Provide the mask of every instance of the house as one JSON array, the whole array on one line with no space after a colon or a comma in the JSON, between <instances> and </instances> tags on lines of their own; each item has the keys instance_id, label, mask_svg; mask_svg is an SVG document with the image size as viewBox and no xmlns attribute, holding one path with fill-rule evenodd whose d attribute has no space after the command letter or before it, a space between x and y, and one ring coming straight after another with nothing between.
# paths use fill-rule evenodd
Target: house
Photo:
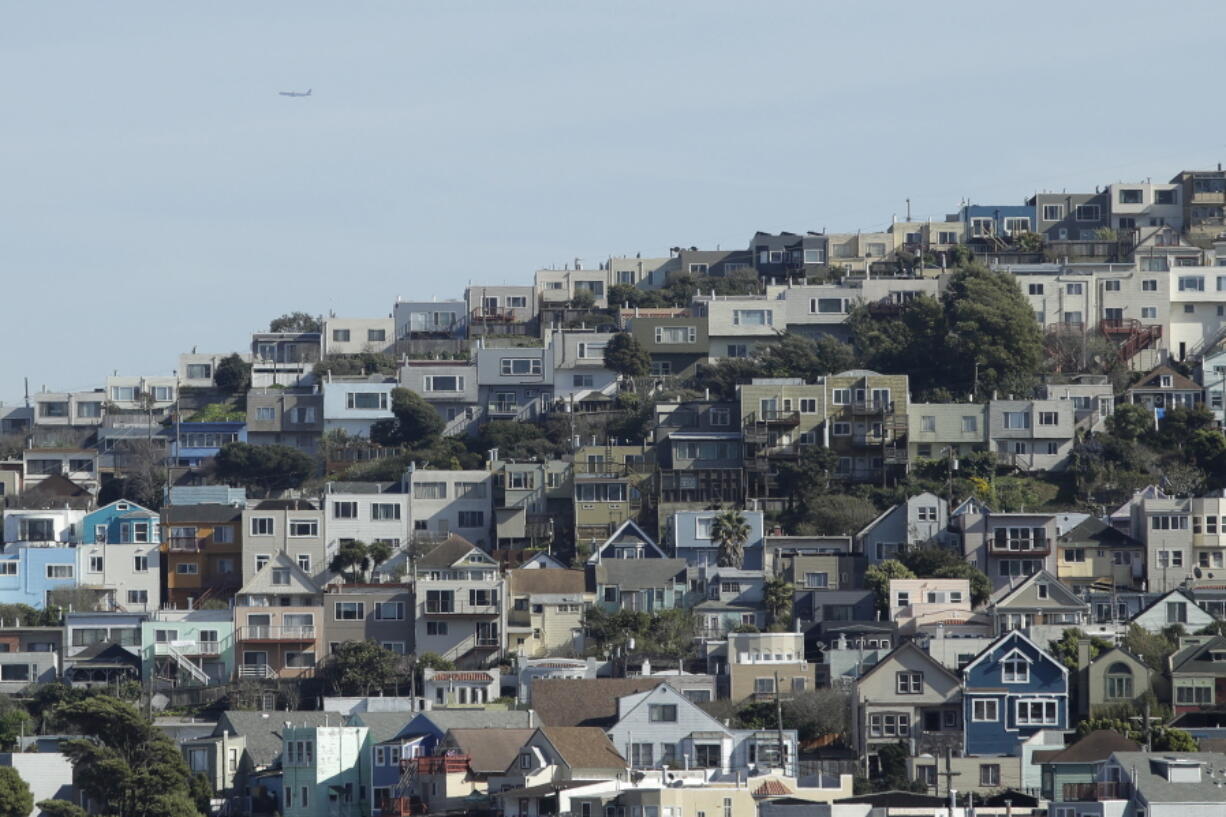
<instances>
[{"instance_id":1,"label":"house","mask_svg":"<svg viewBox=\"0 0 1226 817\"><path fill-rule=\"evenodd\" d=\"M573 412L595 409L596 404L589 405L589 401L615 394L619 376L604 365L605 348L614 333L579 330L569 331L550 331L545 346L552 357L553 387L552 391L555 401L564 401L562 407ZM612 403L604 402L603 406L612 407Z\"/></svg>"},{"instance_id":2,"label":"house","mask_svg":"<svg viewBox=\"0 0 1226 817\"><path fill-rule=\"evenodd\" d=\"M470 807L480 795L494 793L489 784L490 778L504 775L535 730L510 728L468 729L449 729L436 750L438 754L410 759L412 766L406 773L410 775L409 796L418 798L424 808L438 811Z\"/></svg>"},{"instance_id":3,"label":"house","mask_svg":"<svg viewBox=\"0 0 1226 817\"><path fill-rule=\"evenodd\" d=\"M322 354L325 359L330 357L366 354L387 355L395 348L395 332L394 319L390 316L379 318L338 318L332 315L323 320L322 347Z\"/></svg>"},{"instance_id":4,"label":"house","mask_svg":"<svg viewBox=\"0 0 1226 817\"><path fill-rule=\"evenodd\" d=\"M1182 640L1180 649L1170 656L1168 674L1171 681L1171 701L1176 714L1210 708L1226 701L1226 637L1218 636L1192 637Z\"/></svg>"},{"instance_id":5,"label":"house","mask_svg":"<svg viewBox=\"0 0 1226 817\"><path fill-rule=\"evenodd\" d=\"M1112 730L1095 730L1068 746L1036 752L1032 762L1042 765L1042 796L1053 803L1052 813L1064 803L1069 803L1075 811L1077 803L1098 778L1103 766L1114 752L1138 752L1142 749L1138 743Z\"/></svg>"},{"instance_id":6,"label":"house","mask_svg":"<svg viewBox=\"0 0 1226 817\"><path fill-rule=\"evenodd\" d=\"M1185 590L1173 590L1156 598L1144 609L1134 615L1131 622L1152 633L1157 633L1174 625L1180 625L1188 632L1194 633L1215 623L1214 617L1198 605Z\"/></svg>"},{"instance_id":7,"label":"house","mask_svg":"<svg viewBox=\"0 0 1226 817\"><path fill-rule=\"evenodd\" d=\"M619 525L602 543L595 547L587 562L589 566L596 565L608 560L665 559L666 555L651 537L647 534L633 520L627 520Z\"/></svg>"},{"instance_id":8,"label":"house","mask_svg":"<svg viewBox=\"0 0 1226 817\"><path fill-rule=\"evenodd\" d=\"M900 635L934 632L940 626L947 636L991 634L991 623L972 613L969 579L928 579L892 579L889 583L889 619L897 624Z\"/></svg>"},{"instance_id":9,"label":"house","mask_svg":"<svg viewBox=\"0 0 1226 817\"><path fill-rule=\"evenodd\" d=\"M31 396L32 406L19 414L5 411L3 434L29 433L33 431L48 432L59 430L70 431L95 428L102 424L108 394L100 389L92 391L68 392L53 392L41 391Z\"/></svg>"},{"instance_id":10,"label":"house","mask_svg":"<svg viewBox=\"0 0 1226 817\"><path fill-rule=\"evenodd\" d=\"M574 494L571 463L556 459L549 459L542 462L512 462L498 459L490 463L490 468L494 475L494 510L497 540L500 548L547 547L573 530L574 508Z\"/></svg>"},{"instance_id":11,"label":"house","mask_svg":"<svg viewBox=\"0 0 1226 817\"><path fill-rule=\"evenodd\" d=\"M182 353L178 355L178 365L176 371L178 375L180 387L192 389L212 389L215 385L214 377L219 367L230 355L226 353L198 353L194 350L189 353ZM239 356L246 363L250 363L250 355Z\"/></svg>"},{"instance_id":12,"label":"house","mask_svg":"<svg viewBox=\"0 0 1226 817\"><path fill-rule=\"evenodd\" d=\"M985 798L1004 789L1021 790L1023 758L1006 756L959 756L949 758L948 770L955 775L952 786L957 791L959 799L968 793L973 793L978 797ZM948 768L945 759L925 755L907 758L908 773L911 778L922 782L935 793L948 795L950 778L941 778Z\"/></svg>"},{"instance_id":13,"label":"house","mask_svg":"<svg viewBox=\"0 0 1226 817\"><path fill-rule=\"evenodd\" d=\"M735 506L743 505L743 455L742 434L738 431L707 432L675 431L657 445L659 472L659 496L661 511L665 518L672 512L684 508L692 509L698 506L708 508L726 503Z\"/></svg>"},{"instance_id":14,"label":"house","mask_svg":"<svg viewBox=\"0 0 1226 817\"><path fill-rule=\"evenodd\" d=\"M993 511L980 503L964 503L956 512L951 513L952 527L961 538L963 551L969 562L984 571L991 582L994 590L1012 586L1043 569L1056 576L1056 564L1052 544L1057 536L1057 515L1048 513L1005 513Z\"/></svg>"},{"instance_id":15,"label":"house","mask_svg":"<svg viewBox=\"0 0 1226 817\"><path fill-rule=\"evenodd\" d=\"M988 605L997 633L1022 629L1031 630L1033 637L1045 644L1048 633L1058 640L1065 628L1080 626L1088 620L1089 606L1050 573L1044 570L1030 576L1012 588L1002 588L994 593ZM1036 635L1041 630L1045 636Z\"/></svg>"},{"instance_id":16,"label":"house","mask_svg":"<svg viewBox=\"0 0 1226 817\"><path fill-rule=\"evenodd\" d=\"M1056 471L1064 469L1076 438L1075 408L1069 400L992 400L988 405L988 433L989 447L996 455L998 463L1015 467L1025 471Z\"/></svg>"},{"instance_id":17,"label":"house","mask_svg":"<svg viewBox=\"0 0 1226 817\"><path fill-rule=\"evenodd\" d=\"M6 508L3 517L4 542L9 543L53 544L58 543L67 544L81 542L84 519L88 511L83 508L68 507L66 503L61 507Z\"/></svg>"},{"instance_id":18,"label":"house","mask_svg":"<svg viewBox=\"0 0 1226 817\"><path fill-rule=\"evenodd\" d=\"M130 611L152 611L161 607L161 592L160 545L155 542L133 543L112 542L104 544L82 544L76 547L78 588L95 593L98 609L120 609ZM151 534L158 530L157 516L153 515L144 522L134 522L132 527L141 526Z\"/></svg>"},{"instance_id":19,"label":"house","mask_svg":"<svg viewBox=\"0 0 1226 817\"><path fill-rule=\"evenodd\" d=\"M177 401L179 383L175 376L123 376L114 375L106 377L107 414L115 414L138 415L142 418L150 417L157 419L169 414Z\"/></svg>"},{"instance_id":20,"label":"house","mask_svg":"<svg viewBox=\"0 0 1226 817\"><path fill-rule=\"evenodd\" d=\"M210 598L229 599L241 585L244 530L242 505L211 503L171 504L162 509L161 560L165 567L165 602L176 607L197 606Z\"/></svg>"},{"instance_id":21,"label":"house","mask_svg":"<svg viewBox=\"0 0 1226 817\"><path fill-rule=\"evenodd\" d=\"M864 555L838 551L833 549L828 552L810 552L806 549L798 551L776 551L777 555L774 561L776 568L793 587L798 597L809 590L844 590L861 589L865 568Z\"/></svg>"},{"instance_id":22,"label":"house","mask_svg":"<svg viewBox=\"0 0 1226 817\"><path fill-rule=\"evenodd\" d=\"M471 286L465 289L465 300L469 316L468 325L469 337L523 335L538 336L538 299L534 286Z\"/></svg>"},{"instance_id":23,"label":"house","mask_svg":"<svg viewBox=\"0 0 1226 817\"><path fill-rule=\"evenodd\" d=\"M886 510L856 534L857 545L870 564L897 557L905 551L934 541L948 526L948 504L946 500L929 492L923 492L912 496Z\"/></svg>"},{"instance_id":24,"label":"house","mask_svg":"<svg viewBox=\"0 0 1226 817\"><path fill-rule=\"evenodd\" d=\"M236 594L233 609L239 678L294 678L313 674L319 658L323 654L322 595L319 585L286 553L282 551L270 555L269 559Z\"/></svg>"},{"instance_id":25,"label":"house","mask_svg":"<svg viewBox=\"0 0 1226 817\"><path fill-rule=\"evenodd\" d=\"M468 326L468 311L465 302L457 300L435 301L396 301L393 311L398 355L409 353L412 357L413 341L455 341L467 338Z\"/></svg>"},{"instance_id":26,"label":"house","mask_svg":"<svg viewBox=\"0 0 1226 817\"><path fill-rule=\"evenodd\" d=\"M429 668L423 670L422 694L425 699L432 702L437 707L463 707L467 706L484 707L500 697L500 676L498 667L487 670L436 670Z\"/></svg>"},{"instance_id":27,"label":"house","mask_svg":"<svg viewBox=\"0 0 1226 817\"><path fill-rule=\"evenodd\" d=\"M12 767L26 784L36 806L30 813L29 817L41 817L46 813L36 805L46 800L63 800L74 804L78 802L80 794L74 783L74 761L69 755L59 752L22 752L18 753L0 753L0 767Z\"/></svg>"},{"instance_id":28,"label":"house","mask_svg":"<svg viewBox=\"0 0 1226 817\"><path fill-rule=\"evenodd\" d=\"M369 438L371 426L377 421L392 419L392 391L399 386L395 381L378 374L362 377L334 377L329 373L323 380L321 387L323 398L323 433L342 432L351 437Z\"/></svg>"},{"instance_id":29,"label":"house","mask_svg":"<svg viewBox=\"0 0 1226 817\"><path fill-rule=\"evenodd\" d=\"M409 495L403 479L395 482L326 482L320 502L324 514L326 543L328 552L347 542L358 541L370 544L383 543L396 550L409 541Z\"/></svg>"},{"instance_id":30,"label":"house","mask_svg":"<svg viewBox=\"0 0 1226 817\"><path fill-rule=\"evenodd\" d=\"M904 642L856 680L852 690L852 744L860 756L868 758L870 771L878 769L877 749L905 740L914 756L922 753L943 754L944 748L960 745L963 737L962 692L960 679L913 643Z\"/></svg>"},{"instance_id":31,"label":"house","mask_svg":"<svg viewBox=\"0 0 1226 817\"><path fill-rule=\"evenodd\" d=\"M34 626L22 623L18 620L0 620L0 693L18 694L34 683L52 683L58 680L61 672L61 659L64 649L64 628L57 626Z\"/></svg>"},{"instance_id":32,"label":"house","mask_svg":"<svg viewBox=\"0 0 1226 817\"><path fill-rule=\"evenodd\" d=\"M575 452L572 474L576 542L594 549L598 542L617 537L624 529L624 523L633 520L646 521L643 517L644 499L641 488L650 487L650 481L656 471L654 450L646 445L616 445L611 442L604 446L593 445L581 447Z\"/></svg>"},{"instance_id":33,"label":"house","mask_svg":"<svg viewBox=\"0 0 1226 817\"><path fill-rule=\"evenodd\" d=\"M751 239L748 252L737 256L737 261L749 261L759 277L770 280L798 278L819 277L825 272L828 261L828 239L824 233L810 232L800 234L784 231L778 234L757 231ZM695 270L692 262L686 269L692 274L711 274L708 263ZM723 275L728 274L726 261Z\"/></svg>"},{"instance_id":34,"label":"house","mask_svg":"<svg viewBox=\"0 0 1226 817\"><path fill-rule=\"evenodd\" d=\"M1162 365L1151 371L1126 391L1127 402L1142 405L1154 412L1156 421L1161 418L1167 409L1179 407L1192 408L1203 402L1204 390L1202 386L1168 366Z\"/></svg>"},{"instance_id":35,"label":"house","mask_svg":"<svg viewBox=\"0 0 1226 817\"><path fill-rule=\"evenodd\" d=\"M392 582L372 584L354 584L333 582L326 587L323 602L323 624L328 646L326 655L333 655L339 646L350 641L372 641L398 655L413 653L412 628L410 617L413 613L413 595L410 585Z\"/></svg>"},{"instance_id":36,"label":"house","mask_svg":"<svg viewBox=\"0 0 1226 817\"><path fill-rule=\"evenodd\" d=\"M650 375L658 377L676 377L684 379L696 375L698 364L707 362L710 354L710 342L708 334L708 322L706 318L687 314L673 317L631 317L627 329L648 353L651 360Z\"/></svg>"},{"instance_id":37,"label":"house","mask_svg":"<svg viewBox=\"0 0 1226 817\"><path fill-rule=\"evenodd\" d=\"M768 295L705 295L698 293L692 298L691 311L694 316L707 318L711 359L744 358L757 355L765 348L778 340L778 329L786 326L786 303Z\"/></svg>"},{"instance_id":38,"label":"house","mask_svg":"<svg viewBox=\"0 0 1226 817\"><path fill-rule=\"evenodd\" d=\"M1217 501L1164 497L1143 497L1131 505L1131 533L1146 544L1147 589L1160 592L1170 591L1194 579L1199 557L1194 557L1192 523L1194 516L1208 517L1217 520L1222 509ZM1214 563L1214 552L1220 553L1217 543L1221 534L1202 534L1199 542L1212 545L1205 553L1210 566Z\"/></svg>"},{"instance_id":39,"label":"house","mask_svg":"<svg viewBox=\"0 0 1226 817\"><path fill-rule=\"evenodd\" d=\"M1122 704L1130 704L1139 707L1144 696L1152 691L1152 671L1140 658L1120 646L1107 649L1091 660L1091 649L1089 639L1082 638L1078 643L1078 665L1074 687L1076 691L1075 712L1080 717L1090 717L1101 707L1117 707Z\"/></svg>"},{"instance_id":40,"label":"house","mask_svg":"<svg viewBox=\"0 0 1226 817\"><path fill-rule=\"evenodd\" d=\"M247 441L253 445L285 445L313 455L318 452L323 431L323 396L317 387L307 388L252 388L247 391L247 416L246 427Z\"/></svg>"},{"instance_id":41,"label":"house","mask_svg":"<svg viewBox=\"0 0 1226 817\"><path fill-rule=\"evenodd\" d=\"M9 604L26 604L38 610L55 603L54 597L55 591L76 588L78 580L78 554L76 548L63 546L20 543L15 545L8 545L0 556L0 596Z\"/></svg>"},{"instance_id":42,"label":"house","mask_svg":"<svg viewBox=\"0 0 1226 817\"><path fill-rule=\"evenodd\" d=\"M791 697L816 688L815 666L805 660L805 634L788 632L739 633L730 631L727 635L726 663L719 668L721 695L735 701L772 701L782 697Z\"/></svg>"},{"instance_id":43,"label":"house","mask_svg":"<svg viewBox=\"0 0 1226 817\"><path fill-rule=\"evenodd\" d=\"M1104 764L1093 784L1073 793L1078 795L1075 809L1065 806L1062 811L1055 812L1055 817L1070 817L1075 813L1105 817L1117 814L1144 814L1150 817L1174 817L1178 815L1219 813L1226 805L1226 787L1222 786L1220 770L1226 763L1226 754L1218 752L1163 752L1161 756L1141 751L1129 752L1115 751Z\"/></svg>"},{"instance_id":44,"label":"house","mask_svg":"<svg viewBox=\"0 0 1226 817\"><path fill-rule=\"evenodd\" d=\"M296 567L315 581L323 581L328 575L324 529L325 515L315 502L303 499L267 499L242 511L243 522L241 574L245 581L250 581L275 555L280 554L293 561Z\"/></svg>"},{"instance_id":45,"label":"house","mask_svg":"<svg viewBox=\"0 0 1226 817\"><path fill-rule=\"evenodd\" d=\"M577 726L611 728L617 721L619 712L618 701L623 697L649 690L668 682L664 677L586 678L567 678L537 677L532 681L531 696L532 708L543 726Z\"/></svg>"},{"instance_id":46,"label":"house","mask_svg":"<svg viewBox=\"0 0 1226 817\"><path fill-rule=\"evenodd\" d=\"M532 685L538 680L587 679L595 679L597 670L597 658L586 659L549 657L541 658L525 658L521 656L516 660L515 667L518 684L516 697L521 704L532 704Z\"/></svg>"},{"instance_id":47,"label":"house","mask_svg":"<svg viewBox=\"0 0 1226 817\"><path fill-rule=\"evenodd\" d=\"M24 491L28 492L45 480L58 476L64 477L96 495L100 486L100 477L98 461L99 456L97 450L84 448L57 448L35 447L23 449L22 454Z\"/></svg>"},{"instance_id":48,"label":"house","mask_svg":"<svg viewBox=\"0 0 1226 817\"><path fill-rule=\"evenodd\" d=\"M1070 728L1068 670L1062 663L1044 651L1019 631L1013 630L1002 635L963 669L963 718L965 725L965 752L969 755L1018 756L1020 743L1042 729L1066 729Z\"/></svg>"},{"instance_id":49,"label":"house","mask_svg":"<svg viewBox=\"0 0 1226 817\"><path fill-rule=\"evenodd\" d=\"M176 468L195 472L208 460L216 457L222 447L233 442L248 442L246 424L245 420L214 422L179 422L173 428L173 436L169 439L168 449L171 465ZM188 481L181 475L177 475L181 481Z\"/></svg>"},{"instance_id":50,"label":"house","mask_svg":"<svg viewBox=\"0 0 1226 817\"><path fill-rule=\"evenodd\" d=\"M483 668L497 662L506 646L506 584L495 561L481 549L459 536L453 536L415 561L413 565L415 584L414 644L418 653L432 652L465 668Z\"/></svg>"},{"instance_id":51,"label":"house","mask_svg":"<svg viewBox=\"0 0 1226 817\"><path fill-rule=\"evenodd\" d=\"M445 542L453 533L483 548L490 546L493 521L493 474L484 470L446 470L420 469L412 463L404 477L409 489L410 542L425 546Z\"/></svg>"},{"instance_id":52,"label":"house","mask_svg":"<svg viewBox=\"0 0 1226 817\"><path fill-rule=\"evenodd\" d=\"M962 403L912 403L908 408L908 458L913 459L949 460L988 449L988 417L986 404Z\"/></svg>"},{"instance_id":53,"label":"house","mask_svg":"<svg viewBox=\"0 0 1226 817\"><path fill-rule=\"evenodd\" d=\"M585 790L584 783L597 783L600 789L612 789L611 781L619 781L628 778L628 765L602 730L585 727L539 727L522 747L498 781L502 790L496 795L504 813L528 817L569 812L569 796Z\"/></svg>"},{"instance_id":54,"label":"house","mask_svg":"<svg viewBox=\"0 0 1226 817\"><path fill-rule=\"evenodd\" d=\"M446 359L409 360L400 368L399 381L402 386L417 394L436 409L446 424L443 434L447 436L461 436L475 431L479 421L485 417L485 407L478 403L478 386L476 361Z\"/></svg>"},{"instance_id":55,"label":"house","mask_svg":"<svg viewBox=\"0 0 1226 817\"><path fill-rule=\"evenodd\" d=\"M142 676L157 688L173 687L181 685L208 685L228 683L234 676L236 665L236 645L234 619L231 610L191 609L185 610L157 609L141 625L141 648Z\"/></svg>"},{"instance_id":56,"label":"house","mask_svg":"<svg viewBox=\"0 0 1226 817\"><path fill-rule=\"evenodd\" d=\"M112 685L118 682L141 679L142 664L140 655L143 624L149 615L142 613L108 612L69 612L64 615L65 631L63 661L63 674L66 681L76 686L87 687Z\"/></svg>"},{"instance_id":57,"label":"house","mask_svg":"<svg viewBox=\"0 0 1226 817\"><path fill-rule=\"evenodd\" d=\"M1139 588L1145 573L1145 545L1140 541L1096 518L1090 517L1081 523L1059 535L1057 539L1056 569L1059 580L1075 591L1094 587L1125 590Z\"/></svg>"},{"instance_id":58,"label":"house","mask_svg":"<svg viewBox=\"0 0 1226 817\"><path fill-rule=\"evenodd\" d=\"M484 343L475 349L477 367L478 401L485 409L487 417L492 420L532 420L545 412L552 402L553 356L543 347L505 346L491 346Z\"/></svg>"},{"instance_id":59,"label":"house","mask_svg":"<svg viewBox=\"0 0 1226 817\"><path fill-rule=\"evenodd\" d=\"M525 658L572 653L580 655L584 643L583 618L587 597L584 571L556 568L520 569L508 570L508 590L510 597L507 628L508 649Z\"/></svg>"},{"instance_id":60,"label":"house","mask_svg":"<svg viewBox=\"0 0 1226 817\"><path fill-rule=\"evenodd\" d=\"M595 604L610 612L623 609L651 612L683 606L688 585L685 561L678 559L606 559L595 565L592 571L596 596Z\"/></svg>"},{"instance_id":61,"label":"house","mask_svg":"<svg viewBox=\"0 0 1226 817\"><path fill-rule=\"evenodd\" d=\"M264 388L279 386L291 387L310 384L314 381L313 368L321 357L321 336L319 332L254 332L251 339L252 366L251 373L251 387Z\"/></svg>"},{"instance_id":62,"label":"house","mask_svg":"<svg viewBox=\"0 0 1226 817\"><path fill-rule=\"evenodd\" d=\"M287 817L310 817L323 814L354 817L365 817L369 812L369 771L363 761L368 754L369 738L368 729L363 726L290 726L282 732L283 751L281 755L283 806L280 812Z\"/></svg>"}]
</instances>

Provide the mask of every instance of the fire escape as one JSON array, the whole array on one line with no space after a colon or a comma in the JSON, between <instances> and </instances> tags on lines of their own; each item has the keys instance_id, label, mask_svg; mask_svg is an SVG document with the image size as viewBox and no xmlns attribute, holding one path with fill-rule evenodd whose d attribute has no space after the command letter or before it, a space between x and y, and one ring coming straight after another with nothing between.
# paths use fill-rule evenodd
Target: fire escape
<instances>
[{"instance_id":1,"label":"fire escape","mask_svg":"<svg viewBox=\"0 0 1226 817\"><path fill-rule=\"evenodd\" d=\"M1135 319L1105 319L1100 321L1099 328L1103 335L1117 344L1119 359L1126 364L1139 352L1153 347L1162 336L1162 326L1157 324L1146 325Z\"/></svg>"}]
</instances>

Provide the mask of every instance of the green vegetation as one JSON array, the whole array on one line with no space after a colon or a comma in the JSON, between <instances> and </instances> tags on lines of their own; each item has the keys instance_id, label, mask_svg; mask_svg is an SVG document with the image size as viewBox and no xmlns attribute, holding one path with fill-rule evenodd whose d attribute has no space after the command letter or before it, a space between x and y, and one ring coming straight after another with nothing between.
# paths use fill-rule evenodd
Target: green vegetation
<instances>
[{"instance_id":1,"label":"green vegetation","mask_svg":"<svg viewBox=\"0 0 1226 817\"><path fill-rule=\"evenodd\" d=\"M397 387L391 393L391 410L394 418L376 421L370 428L371 442L387 446L419 446L437 440L444 429L444 423L437 410L418 394L405 388Z\"/></svg>"},{"instance_id":2,"label":"green vegetation","mask_svg":"<svg viewBox=\"0 0 1226 817\"><path fill-rule=\"evenodd\" d=\"M310 456L293 447L277 445L253 445L241 442L231 442L222 447L214 460L215 475L224 483L242 486L268 494L301 486L315 469L315 463Z\"/></svg>"},{"instance_id":3,"label":"green vegetation","mask_svg":"<svg viewBox=\"0 0 1226 817\"><path fill-rule=\"evenodd\" d=\"M323 328L322 319L300 311L284 314L270 322L269 332L299 332L303 333L322 332Z\"/></svg>"},{"instance_id":4,"label":"green vegetation","mask_svg":"<svg viewBox=\"0 0 1226 817\"><path fill-rule=\"evenodd\" d=\"M218 389L227 394L236 394L244 392L250 388L251 378L251 364L246 362L237 354L231 354L220 361L215 369L213 380Z\"/></svg>"},{"instance_id":5,"label":"green vegetation","mask_svg":"<svg viewBox=\"0 0 1226 817\"><path fill-rule=\"evenodd\" d=\"M624 377L639 377L647 375L650 371L651 359L645 348L629 332L619 332L610 339L605 349L604 363L607 368Z\"/></svg>"},{"instance_id":6,"label":"green vegetation","mask_svg":"<svg viewBox=\"0 0 1226 817\"><path fill-rule=\"evenodd\" d=\"M202 422L246 422L246 412L228 403L211 403L204 406L188 418L187 422L197 423Z\"/></svg>"},{"instance_id":7,"label":"green vegetation","mask_svg":"<svg viewBox=\"0 0 1226 817\"><path fill-rule=\"evenodd\" d=\"M398 372L398 364L394 357L380 353L364 352L351 355L333 355L315 364L312 372L319 378L325 377L329 374L336 377L359 376L378 374L393 376Z\"/></svg>"},{"instance_id":8,"label":"green vegetation","mask_svg":"<svg viewBox=\"0 0 1226 817\"><path fill-rule=\"evenodd\" d=\"M372 640L359 641L347 641L339 645L322 668L323 679L336 694L369 696L395 690L407 677L401 665L403 658Z\"/></svg>"}]
</instances>

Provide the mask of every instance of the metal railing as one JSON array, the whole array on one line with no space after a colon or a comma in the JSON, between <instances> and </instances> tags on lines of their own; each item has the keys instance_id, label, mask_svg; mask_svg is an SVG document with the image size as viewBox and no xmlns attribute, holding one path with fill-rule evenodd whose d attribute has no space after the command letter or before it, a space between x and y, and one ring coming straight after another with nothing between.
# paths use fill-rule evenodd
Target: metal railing
<instances>
[{"instance_id":1,"label":"metal railing","mask_svg":"<svg viewBox=\"0 0 1226 817\"><path fill-rule=\"evenodd\" d=\"M487 603L471 603L466 600L457 600L445 601L428 599L425 604L425 613L433 615L497 615L500 611L500 605L496 600L492 600Z\"/></svg>"},{"instance_id":2,"label":"metal railing","mask_svg":"<svg viewBox=\"0 0 1226 817\"><path fill-rule=\"evenodd\" d=\"M155 642L155 655L174 655L178 653L186 655L220 655L220 642L214 641L195 641L191 642L181 641L179 642Z\"/></svg>"},{"instance_id":3,"label":"metal railing","mask_svg":"<svg viewBox=\"0 0 1226 817\"><path fill-rule=\"evenodd\" d=\"M196 553L200 552L202 548L198 539L186 537L172 537L169 541L169 548L170 552L185 552Z\"/></svg>"},{"instance_id":4,"label":"metal railing","mask_svg":"<svg viewBox=\"0 0 1226 817\"><path fill-rule=\"evenodd\" d=\"M239 640L315 640L317 629L313 626L248 626L240 628Z\"/></svg>"},{"instance_id":5,"label":"metal railing","mask_svg":"<svg viewBox=\"0 0 1226 817\"><path fill-rule=\"evenodd\" d=\"M278 677L277 671L267 664L240 664L237 668L237 674L240 679L274 679Z\"/></svg>"},{"instance_id":6,"label":"metal railing","mask_svg":"<svg viewBox=\"0 0 1226 817\"><path fill-rule=\"evenodd\" d=\"M1128 786L1126 782L1104 781L1085 783L1065 783L1062 787L1062 800L1066 802L1093 802L1103 800L1125 799L1128 795Z\"/></svg>"}]
</instances>

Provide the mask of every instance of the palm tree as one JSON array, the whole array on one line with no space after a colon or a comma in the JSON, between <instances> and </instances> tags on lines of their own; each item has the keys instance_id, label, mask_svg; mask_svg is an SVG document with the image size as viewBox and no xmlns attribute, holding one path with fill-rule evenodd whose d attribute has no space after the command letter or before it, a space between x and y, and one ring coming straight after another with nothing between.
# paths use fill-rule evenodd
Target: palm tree
<instances>
[{"instance_id":1,"label":"palm tree","mask_svg":"<svg viewBox=\"0 0 1226 817\"><path fill-rule=\"evenodd\" d=\"M791 624L794 592L793 586L783 576L777 576L768 580L764 585L764 603L770 617L770 628L777 631L784 631L790 628Z\"/></svg>"},{"instance_id":2,"label":"palm tree","mask_svg":"<svg viewBox=\"0 0 1226 817\"><path fill-rule=\"evenodd\" d=\"M367 554L370 560L370 566L372 570L377 568L385 562L393 555L394 549L388 542L376 541L367 546Z\"/></svg>"},{"instance_id":3,"label":"palm tree","mask_svg":"<svg viewBox=\"0 0 1226 817\"><path fill-rule=\"evenodd\" d=\"M367 545L363 542L356 540L342 544L329 564L329 568L332 572L343 574L348 572L350 581L356 584L370 566L370 560Z\"/></svg>"},{"instance_id":4,"label":"palm tree","mask_svg":"<svg viewBox=\"0 0 1226 817\"><path fill-rule=\"evenodd\" d=\"M717 560L718 566L740 568L744 558L744 549L750 535L750 527L741 511L736 509L730 509L716 514L711 529L712 539L718 543L719 549Z\"/></svg>"}]
</instances>

